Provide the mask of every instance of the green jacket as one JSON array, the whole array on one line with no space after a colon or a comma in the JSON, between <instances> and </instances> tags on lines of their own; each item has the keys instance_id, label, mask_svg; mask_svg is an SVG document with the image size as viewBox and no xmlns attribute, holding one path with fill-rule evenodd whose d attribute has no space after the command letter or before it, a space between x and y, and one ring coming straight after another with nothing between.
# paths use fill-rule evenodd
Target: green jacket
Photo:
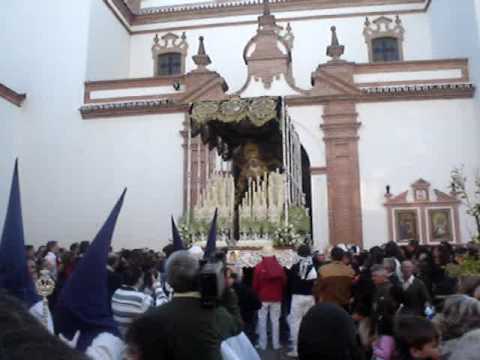
<instances>
[{"instance_id":1,"label":"green jacket","mask_svg":"<svg viewBox=\"0 0 480 360\"><path fill-rule=\"evenodd\" d=\"M143 360L193 360L197 359L208 360L222 360L220 348L222 341L230 337L238 335L241 330L238 321L222 306L214 308L203 308L199 298L189 297L174 297L172 301L150 311L133 323L127 337L127 342L135 344L139 351Z\"/></svg>"}]
</instances>

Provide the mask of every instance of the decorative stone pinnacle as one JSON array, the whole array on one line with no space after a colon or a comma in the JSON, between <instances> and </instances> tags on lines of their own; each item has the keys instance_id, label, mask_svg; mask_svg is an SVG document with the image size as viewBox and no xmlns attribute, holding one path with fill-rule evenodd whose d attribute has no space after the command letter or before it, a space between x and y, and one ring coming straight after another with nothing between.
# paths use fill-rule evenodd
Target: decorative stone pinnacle
<instances>
[{"instance_id":1,"label":"decorative stone pinnacle","mask_svg":"<svg viewBox=\"0 0 480 360\"><path fill-rule=\"evenodd\" d=\"M401 25L401 20L399 16L400 15L396 15L395 23L398 25Z\"/></svg>"},{"instance_id":2,"label":"decorative stone pinnacle","mask_svg":"<svg viewBox=\"0 0 480 360\"><path fill-rule=\"evenodd\" d=\"M332 35L331 41L331 45L327 47L327 55L333 59L330 61L336 61L340 60L340 58L344 53L344 46L339 44L339 43L336 32L336 27L332 25L331 29Z\"/></svg>"},{"instance_id":3,"label":"decorative stone pinnacle","mask_svg":"<svg viewBox=\"0 0 480 360\"><path fill-rule=\"evenodd\" d=\"M154 42L154 44L158 44L160 39L159 40L159 35L157 34L155 34L155 36L153 40Z\"/></svg>"},{"instance_id":4,"label":"decorative stone pinnacle","mask_svg":"<svg viewBox=\"0 0 480 360\"><path fill-rule=\"evenodd\" d=\"M270 15L271 13L270 11L269 0L263 0L263 15Z\"/></svg>"},{"instance_id":5,"label":"decorative stone pinnacle","mask_svg":"<svg viewBox=\"0 0 480 360\"><path fill-rule=\"evenodd\" d=\"M368 17L367 18L366 16L365 21L364 23L365 27L369 27L371 25L370 21Z\"/></svg>"},{"instance_id":6,"label":"decorative stone pinnacle","mask_svg":"<svg viewBox=\"0 0 480 360\"><path fill-rule=\"evenodd\" d=\"M192 58L195 64L200 68L204 68L210 64L211 64L211 61L209 57L206 53L204 45L204 37L200 35L199 40L199 46L196 56L195 54Z\"/></svg>"},{"instance_id":7,"label":"decorative stone pinnacle","mask_svg":"<svg viewBox=\"0 0 480 360\"><path fill-rule=\"evenodd\" d=\"M199 38L199 48L197 54L198 55L206 55L206 53L204 45L204 38L205 37L201 36Z\"/></svg>"}]
</instances>

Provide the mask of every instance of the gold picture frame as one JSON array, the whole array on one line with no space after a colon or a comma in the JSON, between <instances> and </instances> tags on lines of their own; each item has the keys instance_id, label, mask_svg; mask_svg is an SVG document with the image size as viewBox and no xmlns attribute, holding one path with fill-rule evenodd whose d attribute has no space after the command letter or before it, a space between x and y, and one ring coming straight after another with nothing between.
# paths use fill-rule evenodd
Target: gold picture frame
<instances>
[{"instance_id":1,"label":"gold picture frame","mask_svg":"<svg viewBox=\"0 0 480 360\"><path fill-rule=\"evenodd\" d=\"M396 241L401 242L407 242L411 240L419 240L419 232L418 213L416 209L396 209L394 212L396 235Z\"/></svg>"},{"instance_id":2,"label":"gold picture frame","mask_svg":"<svg viewBox=\"0 0 480 360\"><path fill-rule=\"evenodd\" d=\"M434 242L440 242L445 241L452 242L455 240L454 237L452 217L452 209L443 208L441 209L428 209L429 238L429 241Z\"/></svg>"}]
</instances>

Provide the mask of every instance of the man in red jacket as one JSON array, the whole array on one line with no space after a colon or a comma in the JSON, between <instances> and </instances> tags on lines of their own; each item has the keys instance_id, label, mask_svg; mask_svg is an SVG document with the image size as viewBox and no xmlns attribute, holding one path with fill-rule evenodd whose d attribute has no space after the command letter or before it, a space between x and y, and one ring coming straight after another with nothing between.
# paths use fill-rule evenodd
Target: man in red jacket
<instances>
[{"instance_id":1,"label":"man in red jacket","mask_svg":"<svg viewBox=\"0 0 480 360\"><path fill-rule=\"evenodd\" d=\"M258 325L257 329L259 334L259 348L263 350L267 349L267 316L269 313L272 330L272 341L273 349L277 350L281 348L279 341L279 321L281 310L281 305L283 294L286 284L287 278L284 270L273 254L268 254L269 256L264 256L261 262L255 268L253 283L253 288L257 293L262 303L262 307L258 313Z\"/></svg>"}]
</instances>

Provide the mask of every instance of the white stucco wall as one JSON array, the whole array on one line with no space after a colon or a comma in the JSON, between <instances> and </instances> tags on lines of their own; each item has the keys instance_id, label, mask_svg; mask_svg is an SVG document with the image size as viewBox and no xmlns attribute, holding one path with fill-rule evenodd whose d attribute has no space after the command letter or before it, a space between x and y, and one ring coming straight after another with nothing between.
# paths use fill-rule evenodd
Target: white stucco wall
<instances>
[{"instance_id":1,"label":"white stucco wall","mask_svg":"<svg viewBox=\"0 0 480 360\"><path fill-rule=\"evenodd\" d=\"M91 0L89 23L88 51L86 80L99 80L124 78L128 78L129 73L130 47L130 36L126 29L122 26L102 0Z\"/></svg>"},{"instance_id":2,"label":"white stucco wall","mask_svg":"<svg viewBox=\"0 0 480 360\"><path fill-rule=\"evenodd\" d=\"M431 29L432 43L432 58L466 57L470 60L470 75L476 84L480 81L480 35L478 27L480 23L478 16L478 8L480 4L477 0L463 0L458 2L454 2L447 0L434 0L432 3L428 13Z\"/></svg>"},{"instance_id":3,"label":"white stucco wall","mask_svg":"<svg viewBox=\"0 0 480 360\"><path fill-rule=\"evenodd\" d=\"M26 242L39 245L49 240L57 240L66 245L74 241L91 240L107 216L124 187L129 187L123 210L118 222L113 244L117 248L121 246L135 247L148 246L159 249L170 235L169 214L180 216L182 201L182 168L183 158L179 132L184 114L112 119L82 120L78 108L83 104L83 90L87 72L88 54L90 16L93 10L90 1L70 2L61 1L35 2L20 0L2 5L0 41L9 51L4 51L0 65L0 79L17 91L27 93L27 100L19 110L0 99L0 139L3 151L0 155L0 178L5 179L0 186L0 217L3 222L14 158L18 156L20 160L22 195ZM99 74L108 74L108 67L99 63L92 69ZM121 51L115 51L108 60L112 62ZM112 65L112 72L119 73L121 66Z\"/></svg>"},{"instance_id":4,"label":"white stucco wall","mask_svg":"<svg viewBox=\"0 0 480 360\"><path fill-rule=\"evenodd\" d=\"M12 153L7 156L1 152L2 164L0 177L10 183L13 163L12 158L18 156L20 163L22 197L26 242L39 244L53 238L47 234L58 227L57 218L42 223L43 232L37 232L33 223L39 221L41 213L45 218L56 205L56 199L61 195L56 191L54 183L60 187L65 186L62 181L62 176L67 170L69 149L82 147L73 140L76 129L74 120L79 117L77 110L82 99L86 60L87 34L89 2L68 3L63 1L35 2L21 0L2 4L0 42L7 51L3 51L0 66L0 79L18 92L27 92L27 99L21 109L14 111L16 131L13 135L16 145ZM7 204L3 200L0 206L3 211ZM3 184L1 201L8 196L3 191ZM2 110L2 122L7 121ZM70 144L65 149L59 144ZM67 16L74 13L75 17Z\"/></svg>"},{"instance_id":5,"label":"white stucco wall","mask_svg":"<svg viewBox=\"0 0 480 360\"><path fill-rule=\"evenodd\" d=\"M327 175L314 175L311 180L312 184L312 217L314 249L323 252L329 247L329 232L328 209L328 200Z\"/></svg>"},{"instance_id":6,"label":"white stucco wall","mask_svg":"<svg viewBox=\"0 0 480 360\"><path fill-rule=\"evenodd\" d=\"M17 125L20 118L20 114L21 110L12 104L0 98L0 146L1 150L0 159L0 230L3 226L6 209L8 201L8 197L16 154Z\"/></svg>"},{"instance_id":7,"label":"white stucco wall","mask_svg":"<svg viewBox=\"0 0 480 360\"><path fill-rule=\"evenodd\" d=\"M326 48L330 44L331 36L330 27L335 24L340 42L345 45L345 54L343 58L349 61L362 62L368 62L368 52L363 33L365 17L332 18L296 21L291 23L293 33L295 37L294 46L292 54L293 62L293 72L297 85L303 88L310 88L310 76L319 64L330 60L326 55ZM186 30L188 46L187 72L195 67L190 57L197 52L199 36L204 36L206 49L212 61L210 68L219 72L226 80L230 87L230 92L240 89L246 80L247 68L243 60L243 50L247 43L256 33L257 25L235 25L237 26ZM426 14L419 13L401 16L402 21L405 28L404 53L405 60L431 59L431 45L429 21ZM130 61L130 77L147 77L153 75L153 61L151 53L154 34L133 35L131 40ZM181 35L181 31L177 31L176 35ZM188 21L181 24L189 25ZM160 37L165 33L159 32ZM329 12L335 14L334 9ZM286 26L285 22L279 25Z\"/></svg>"},{"instance_id":8,"label":"white stucco wall","mask_svg":"<svg viewBox=\"0 0 480 360\"><path fill-rule=\"evenodd\" d=\"M187 42L189 46L186 62L186 73L196 68L191 57L197 53L199 36L204 36L205 40L205 46L207 53L210 57L212 62L208 69L216 71L225 78L230 88L230 92L239 90L245 83L247 74L247 69L242 57L244 46L255 32L257 27L253 26L242 27L202 30L191 30L186 32ZM153 61L151 49L153 42L154 34L147 34L132 36L130 54L130 77L148 77L153 76ZM226 41L229 36L234 36L235 42ZM232 43L239 44L238 46L228 46ZM179 37L183 32L175 32ZM160 37L165 33L159 33ZM222 35L218 36L220 30Z\"/></svg>"},{"instance_id":9,"label":"white stucco wall","mask_svg":"<svg viewBox=\"0 0 480 360\"><path fill-rule=\"evenodd\" d=\"M432 188L447 192L450 181L450 171L456 166L464 165L469 176L473 175L473 169L480 165L480 153L476 151L480 129L480 125L473 100L438 100L436 101L406 102L375 104L364 104L358 105L359 120L362 124L359 133L360 138L359 149L364 243L367 248L384 242L388 236L386 211L383 205L386 185L390 185L393 195L410 189L410 185L418 179L423 178L431 183ZM463 239L468 241L474 228L469 218L461 211L461 230Z\"/></svg>"}]
</instances>

